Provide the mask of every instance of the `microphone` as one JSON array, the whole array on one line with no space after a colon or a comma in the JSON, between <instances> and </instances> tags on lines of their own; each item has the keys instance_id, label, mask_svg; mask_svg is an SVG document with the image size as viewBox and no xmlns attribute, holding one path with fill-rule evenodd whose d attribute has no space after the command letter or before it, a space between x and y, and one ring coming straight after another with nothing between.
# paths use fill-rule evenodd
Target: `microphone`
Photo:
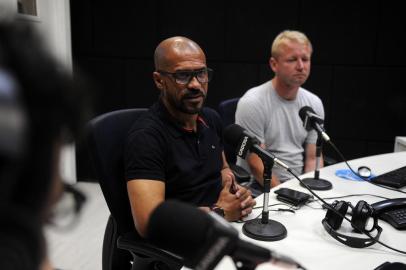
<instances>
[{"instance_id":1,"label":"microphone","mask_svg":"<svg viewBox=\"0 0 406 270\"><path fill-rule=\"evenodd\" d=\"M265 262L283 263L296 266L301 266L296 262L290 258L251 243L240 239L238 235L238 231L222 218L214 213L207 214L203 211L193 206L180 202L168 200L160 204L152 213L148 223L147 232L147 240L156 246L183 257L185 266L199 270L213 269L225 255L230 255L235 261L246 262L256 265Z\"/></svg>"},{"instance_id":2,"label":"microphone","mask_svg":"<svg viewBox=\"0 0 406 270\"><path fill-rule=\"evenodd\" d=\"M306 130L314 129L319 133L321 134L323 139L327 142L330 141L330 138L326 133L322 125L324 121L321 117L316 114L312 108L308 106L303 106L299 111L299 115L303 122L303 126L304 126Z\"/></svg>"},{"instance_id":3,"label":"microphone","mask_svg":"<svg viewBox=\"0 0 406 270\"><path fill-rule=\"evenodd\" d=\"M299 111L299 115L303 122L303 125L307 131L311 130L312 128L316 130L318 134L318 137L316 143L316 160L314 176L313 178L307 178L303 179L300 183L301 185L311 189L318 190L328 190L332 188L332 184L328 181L319 177L320 173L319 169L321 160L322 142L321 137L325 141L331 144L330 137L326 133L322 125L324 121L321 117L316 114L312 108L308 106L303 106Z\"/></svg>"},{"instance_id":4,"label":"microphone","mask_svg":"<svg viewBox=\"0 0 406 270\"><path fill-rule=\"evenodd\" d=\"M253 219L246 221L243 227L243 233L249 237L259 240L268 241L275 241L280 240L286 237L287 231L284 225L277 221L269 219L269 214L268 205L272 174L271 175L271 170L274 164L276 164L291 173L291 169L284 163L278 159L272 154L261 147L258 139L249 133L243 128L235 123L226 127L224 131L224 140L236 149L236 155L243 158L246 156L248 151L255 153L260 157L264 165L263 180L264 198L263 209L261 219Z\"/></svg>"},{"instance_id":5,"label":"microphone","mask_svg":"<svg viewBox=\"0 0 406 270\"><path fill-rule=\"evenodd\" d=\"M236 149L236 155L242 158L246 157L248 150L252 152L257 154L262 160L268 160L272 161L277 165L282 168L289 170L289 166L277 158L271 153L262 148L258 139L243 128L237 124L231 124L225 128L224 133L224 138L226 142Z\"/></svg>"}]
</instances>

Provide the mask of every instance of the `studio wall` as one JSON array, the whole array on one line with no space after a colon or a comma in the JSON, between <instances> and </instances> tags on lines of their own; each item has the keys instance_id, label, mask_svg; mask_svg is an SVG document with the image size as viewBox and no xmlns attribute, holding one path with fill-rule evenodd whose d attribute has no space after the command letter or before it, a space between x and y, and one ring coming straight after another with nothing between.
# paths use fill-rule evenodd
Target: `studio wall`
<instances>
[{"instance_id":1,"label":"studio wall","mask_svg":"<svg viewBox=\"0 0 406 270\"><path fill-rule=\"evenodd\" d=\"M134 107L148 107L156 100L158 93L152 81L154 48L162 40L173 35L183 35L195 40L205 50L209 67L215 70L214 78L210 84L207 105L215 109L222 100L243 95L247 89L271 79L272 74L267 64L272 40L283 29L296 29L305 32L313 43L314 50L311 75L304 87L320 96L325 106L327 131L343 154L349 159L375 154L393 151L394 137L398 135L406 135L406 93L403 79L406 74L406 51L405 42L406 26L400 2L391 0L355 1L307 1L303 0L283 1L246 1L242 3L233 1L193 1L177 0L122 1L116 2L83 0L71 2L73 57L75 69L84 71L94 80L97 89L94 99L96 114L118 109ZM88 171L83 151L79 151L78 178L88 178ZM327 145L324 151L329 155L340 160Z\"/></svg>"}]
</instances>

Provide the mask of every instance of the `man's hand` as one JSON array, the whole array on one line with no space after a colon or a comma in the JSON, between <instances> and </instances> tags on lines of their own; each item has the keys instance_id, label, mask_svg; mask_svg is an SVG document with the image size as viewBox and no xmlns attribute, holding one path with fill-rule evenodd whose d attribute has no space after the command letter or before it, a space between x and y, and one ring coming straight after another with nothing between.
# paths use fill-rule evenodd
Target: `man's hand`
<instances>
[{"instance_id":1,"label":"man's hand","mask_svg":"<svg viewBox=\"0 0 406 270\"><path fill-rule=\"evenodd\" d=\"M241 186L236 185L237 188L235 194L231 193L232 187L234 180L224 180L224 185L216 204L224 209L225 215L225 219L229 221L234 221L238 220L252 212L252 208L257 202L251 197L251 193L252 192Z\"/></svg>"},{"instance_id":2,"label":"man's hand","mask_svg":"<svg viewBox=\"0 0 406 270\"><path fill-rule=\"evenodd\" d=\"M226 182L231 181L230 193L234 194L237 192L238 188L236 184L235 183L235 176L231 169L228 167L221 169L222 182L224 187Z\"/></svg>"},{"instance_id":3,"label":"man's hand","mask_svg":"<svg viewBox=\"0 0 406 270\"><path fill-rule=\"evenodd\" d=\"M253 207L256 205L256 201L252 198L252 192L246 188L239 185L237 185L237 191L235 195L236 195L240 202L241 210L241 215L240 219L248 215L252 212Z\"/></svg>"}]
</instances>

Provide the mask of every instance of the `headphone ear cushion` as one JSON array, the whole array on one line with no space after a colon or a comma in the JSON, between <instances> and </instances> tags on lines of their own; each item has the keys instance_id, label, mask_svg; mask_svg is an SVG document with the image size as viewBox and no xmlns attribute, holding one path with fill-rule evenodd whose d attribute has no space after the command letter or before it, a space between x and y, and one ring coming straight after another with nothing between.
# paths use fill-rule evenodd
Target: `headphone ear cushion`
<instances>
[{"instance_id":1,"label":"headphone ear cushion","mask_svg":"<svg viewBox=\"0 0 406 270\"><path fill-rule=\"evenodd\" d=\"M372 207L366 202L362 200L360 200L354 208L353 211L351 223L352 226L356 232L362 232L356 228L358 228L362 230L367 230L366 226L369 219L372 218L373 210L372 212ZM372 231L374 227L371 228L367 231Z\"/></svg>"},{"instance_id":2,"label":"headphone ear cushion","mask_svg":"<svg viewBox=\"0 0 406 270\"><path fill-rule=\"evenodd\" d=\"M332 229L337 230L341 225L344 219L332 210L328 208L325 218L326 222L330 225ZM337 211L344 216L346 215L348 208L348 204L344 201L337 201L333 202L332 207Z\"/></svg>"},{"instance_id":3,"label":"headphone ear cushion","mask_svg":"<svg viewBox=\"0 0 406 270\"><path fill-rule=\"evenodd\" d=\"M354 209L351 204L344 201L335 201L331 206L327 212L325 217L322 221L323 226L326 231L335 239L345 245L356 248L364 248L372 245L378 241L381 233L382 229L377 223L377 219L374 215L373 208L368 204L364 201L359 201ZM371 238L360 238L347 235L341 233L336 230L342 225L343 219L347 212L348 208L349 207L353 208L353 217L351 223L355 222L357 227L361 225L365 226L369 217L374 217L374 226L367 232L371 232L373 229L377 229L377 233L375 237ZM336 210L334 211L330 209L332 209ZM334 213L336 211L339 213Z\"/></svg>"}]
</instances>

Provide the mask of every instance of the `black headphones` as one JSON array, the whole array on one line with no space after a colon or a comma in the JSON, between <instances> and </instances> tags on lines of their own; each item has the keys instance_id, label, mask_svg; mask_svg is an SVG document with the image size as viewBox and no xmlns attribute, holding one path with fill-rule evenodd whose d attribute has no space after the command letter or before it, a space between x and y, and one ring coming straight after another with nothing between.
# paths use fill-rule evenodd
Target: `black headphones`
<instances>
[{"instance_id":1,"label":"black headphones","mask_svg":"<svg viewBox=\"0 0 406 270\"><path fill-rule=\"evenodd\" d=\"M377 242L383 229L378 224L378 220L372 207L366 201L360 200L354 208L350 202L340 201L334 201L331 206L335 210L329 209L328 209L325 217L322 221L323 226L330 235L338 241L348 246L356 248L362 248L370 246ZM343 218L347 213L349 206L352 211L351 225L356 233L370 233L375 230L377 231L376 237L368 238L362 238L346 235L343 234L337 231L340 227L343 221ZM372 218L373 220L373 226L368 228L368 221ZM343 216L338 215L334 210L342 215Z\"/></svg>"}]
</instances>

